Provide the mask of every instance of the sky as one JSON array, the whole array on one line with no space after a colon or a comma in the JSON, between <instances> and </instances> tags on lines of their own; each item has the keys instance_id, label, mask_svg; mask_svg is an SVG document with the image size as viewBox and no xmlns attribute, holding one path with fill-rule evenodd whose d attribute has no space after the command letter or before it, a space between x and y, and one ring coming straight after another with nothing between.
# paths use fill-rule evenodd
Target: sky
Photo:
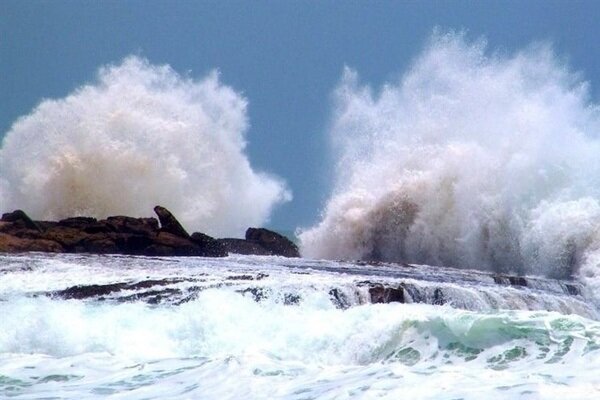
<instances>
[{"instance_id":1,"label":"sky","mask_svg":"<svg viewBox=\"0 0 600 400\"><path fill-rule=\"evenodd\" d=\"M345 2L258 1L25 1L1 0L0 5L0 139L18 117L29 113L42 99L64 97L82 84L93 81L100 66L119 62L130 54L142 56L154 64L168 64L176 71L200 79L213 69L219 69L222 82L244 95L249 101L248 156L253 167L283 177L293 193L293 200L276 208L268 226L289 230L312 225L317 221L331 190L332 166L327 132L332 110L332 93L341 78L345 65L355 69L363 82L377 87L400 76L419 53L435 29L465 31L469 38L485 37L493 51L511 52L540 41L552 43L558 55L589 82L592 101L597 103L600 92L600 1L501 1Z\"/></svg>"}]
</instances>

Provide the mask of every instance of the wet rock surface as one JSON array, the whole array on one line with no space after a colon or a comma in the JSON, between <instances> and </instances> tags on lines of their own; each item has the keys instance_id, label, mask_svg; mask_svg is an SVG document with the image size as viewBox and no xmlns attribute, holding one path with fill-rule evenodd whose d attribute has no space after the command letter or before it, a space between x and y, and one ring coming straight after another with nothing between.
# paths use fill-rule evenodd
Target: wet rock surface
<instances>
[{"instance_id":1,"label":"wet rock surface","mask_svg":"<svg viewBox=\"0 0 600 400\"><path fill-rule=\"evenodd\" d=\"M49 254L28 254L0 254L0 283L4 274L21 273L36 275L36 271L49 277L49 287L43 281L21 282L29 296L46 296L57 299L108 302L112 303L141 302L151 305L162 304L177 306L202 297L211 301L223 301L222 292L235 292L249 300L289 306L301 306L306 303L324 305L327 300L337 308L346 309L365 304L377 303L438 305L481 312L497 310L544 310L597 318L597 311L582 294L581 282L527 276L523 277L487 272L418 265L379 263L374 266L345 262L283 258L263 259L259 257L233 256L226 259L202 258L195 259L121 256L117 255ZM65 265L73 269L78 278L68 283L63 282ZM56 262L58 269L47 268ZM7 300L0 295L0 303ZM15 284L7 281L8 288Z\"/></svg>"}]
</instances>

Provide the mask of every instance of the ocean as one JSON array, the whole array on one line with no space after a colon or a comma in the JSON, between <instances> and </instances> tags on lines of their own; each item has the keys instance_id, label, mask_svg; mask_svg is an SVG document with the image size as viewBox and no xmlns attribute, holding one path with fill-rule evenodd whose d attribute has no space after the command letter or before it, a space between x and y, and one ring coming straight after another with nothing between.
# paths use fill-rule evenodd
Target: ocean
<instances>
[{"instance_id":1,"label":"ocean","mask_svg":"<svg viewBox=\"0 0 600 400\"><path fill-rule=\"evenodd\" d=\"M25 399L391 399L406 397L418 399L590 399L600 395L600 326L597 308L587 299L581 283L532 277L515 282L486 272L385 263L359 263L235 255L221 259L199 258L160 258L88 255L25 254L0 256L0 398ZM373 304L370 287L403 287L403 302Z\"/></svg>"},{"instance_id":2,"label":"ocean","mask_svg":"<svg viewBox=\"0 0 600 400\"><path fill-rule=\"evenodd\" d=\"M96 77L60 99L44 99L5 132L0 150L0 202L3 213L21 208L34 220L56 220L76 216L103 218L113 214L147 218L157 203L170 209L188 231L224 238L242 237L246 228L281 224L270 219L280 205L292 201L286 209L298 236L301 259L231 255L225 258L156 258L94 255L0 254L0 398L31 399L398 399L600 399L600 108L591 97L590 84L547 44L535 43L516 51L489 49L485 39L469 40L465 33L436 31L402 74L374 84L362 81L358 71L345 67L331 97L331 111L323 128L325 139L313 142L312 132L305 132L311 148L324 147L293 168L319 165L299 184L254 166L248 154L251 99L222 81L217 70L198 78L134 54L99 68ZM318 205L306 200L317 195L326 200ZM284 147L272 160L287 158ZM258 164L277 166L268 157Z\"/></svg>"}]
</instances>

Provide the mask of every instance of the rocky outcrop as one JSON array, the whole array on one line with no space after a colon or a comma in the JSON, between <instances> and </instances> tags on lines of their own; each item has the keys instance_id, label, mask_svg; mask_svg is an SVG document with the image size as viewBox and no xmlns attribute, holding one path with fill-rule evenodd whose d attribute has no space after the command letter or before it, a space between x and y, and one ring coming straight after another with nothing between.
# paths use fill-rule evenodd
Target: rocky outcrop
<instances>
[{"instance_id":1,"label":"rocky outcrop","mask_svg":"<svg viewBox=\"0 0 600 400\"><path fill-rule=\"evenodd\" d=\"M15 210L14 212L8 213L3 214L1 220L4 222L11 222L17 225L26 229L36 230L37 231L42 232L42 228L32 220L29 217L24 211L20 210Z\"/></svg>"},{"instance_id":2,"label":"rocky outcrop","mask_svg":"<svg viewBox=\"0 0 600 400\"><path fill-rule=\"evenodd\" d=\"M225 238L223 239L217 239L220 244L225 248L228 253L240 254L245 255L273 255L270 251L261 246L257 243L243 239L233 238Z\"/></svg>"},{"instance_id":3,"label":"rocky outcrop","mask_svg":"<svg viewBox=\"0 0 600 400\"><path fill-rule=\"evenodd\" d=\"M275 232L262 228L248 228L245 236L247 241L258 244L259 245L274 255L279 255L287 257L300 257L298 247L286 237Z\"/></svg>"},{"instance_id":4,"label":"rocky outcrop","mask_svg":"<svg viewBox=\"0 0 600 400\"><path fill-rule=\"evenodd\" d=\"M246 239L237 239L233 238L217 239L225 248L229 253L242 254L248 254L260 256L272 256L295 257L300 257L300 253L297 246L290 240L276 232L271 231L263 228L249 228L246 232Z\"/></svg>"},{"instance_id":5,"label":"rocky outcrop","mask_svg":"<svg viewBox=\"0 0 600 400\"><path fill-rule=\"evenodd\" d=\"M165 207L156 206L156 211L162 225L154 218L136 218L125 216L114 216L101 220L89 217L76 217L64 219L56 222L50 221L33 221L21 210L5 214L0 221L0 252L22 252L29 251L83 253L115 254L162 256L201 256L220 257L228 255L225 250L215 239L203 234L196 234L191 238L176 219Z\"/></svg>"},{"instance_id":6,"label":"rocky outcrop","mask_svg":"<svg viewBox=\"0 0 600 400\"><path fill-rule=\"evenodd\" d=\"M27 251L50 252L64 252L64 248L60 244L53 241L42 239L34 239L22 238L4 233L0 233L0 251L7 252L23 252Z\"/></svg>"},{"instance_id":7,"label":"rocky outcrop","mask_svg":"<svg viewBox=\"0 0 600 400\"><path fill-rule=\"evenodd\" d=\"M185 238L189 238L190 236L175 217L172 214L172 213L165 208L160 206L157 206L153 208L155 212L158 216L161 226L161 231L169 233L181 237Z\"/></svg>"},{"instance_id":8,"label":"rocky outcrop","mask_svg":"<svg viewBox=\"0 0 600 400\"><path fill-rule=\"evenodd\" d=\"M259 255L280 255L290 257L299 257L298 249L290 240L281 235L265 229L249 228L246 234L246 239L216 239L199 232L189 235L172 213L164 207L156 206L154 210L159 218L137 218L126 216L113 216L100 220L90 217L72 217L57 221L33 221L22 209L4 214L0 220L0 252L23 252L30 251L53 252L139 255L156 256L190 256L223 257L231 253Z\"/></svg>"},{"instance_id":9,"label":"rocky outcrop","mask_svg":"<svg viewBox=\"0 0 600 400\"><path fill-rule=\"evenodd\" d=\"M200 232L196 232L191 235L190 239L196 244L205 249L206 255L214 257L220 257L227 256L228 252L225 246L216 239L209 236Z\"/></svg>"},{"instance_id":10,"label":"rocky outcrop","mask_svg":"<svg viewBox=\"0 0 600 400\"><path fill-rule=\"evenodd\" d=\"M218 240L226 249L230 253L249 255L274 255L288 257L300 257L298 249L294 243L284 236L273 231L262 228L248 228L245 239L227 238Z\"/></svg>"}]
</instances>

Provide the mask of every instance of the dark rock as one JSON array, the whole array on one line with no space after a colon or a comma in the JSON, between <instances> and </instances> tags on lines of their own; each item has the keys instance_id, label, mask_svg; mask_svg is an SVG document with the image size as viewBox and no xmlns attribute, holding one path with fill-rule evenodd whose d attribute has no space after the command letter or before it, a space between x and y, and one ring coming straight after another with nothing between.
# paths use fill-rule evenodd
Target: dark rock
<instances>
[{"instance_id":1,"label":"dark rock","mask_svg":"<svg viewBox=\"0 0 600 400\"><path fill-rule=\"evenodd\" d=\"M58 243L68 252L74 252L77 246L91 235L77 228L57 225L53 228L49 229L44 232L43 238L46 240L50 240Z\"/></svg>"},{"instance_id":2,"label":"dark rock","mask_svg":"<svg viewBox=\"0 0 600 400\"><path fill-rule=\"evenodd\" d=\"M260 287L250 287L252 288L248 288L238 291L244 295L245 295L249 293L252 297L254 301L259 302L267 298L268 298L269 294L267 289Z\"/></svg>"},{"instance_id":3,"label":"dark rock","mask_svg":"<svg viewBox=\"0 0 600 400\"><path fill-rule=\"evenodd\" d=\"M136 218L125 216L112 216L99 222L105 225L114 232L144 235L153 235L157 234L159 229L158 222L155 218Z\"/></svg>"},{"instance_id":4,"label":"dark rock","mask_svg":"<svg viewBox=\"0 0 600 400\"><path fill-rule=\"evenodd\" d=\"M0 252L26 252L30 251L49 252L64 252L64 248L59 244L53 241L41 239L32 239L22 238L4 233L0 233Z\"/></svg>"},{"instance_id":5,"label":"dark rock","mask_svg":"<svg viewBox=\"0 0 600 400\"><path fill-rule=\"evenodd\" d=\"M332 288L329 292L330 299L333 304L338 308L342 309L346 309L350 307L352 305L351 304L347 296L342 291L337 288Z\"/></svg>"},{"instance_id":6,"label":"dark rock","mask_svg":"<svg viewBox=\"0 0 600 400\"><path fill-rule=\"evenodd\" d=\"M227 252L230 253L248 255L273 255L270 251L263 247L259 244L255 242L249 241L243 239L229 238L225 238L223 239L217 239L218 242L223 245Z\"/></svg>"},{"instance_id":7,"label":"dark rock","mask_svg":"<svg viewBox=\"0 0 600 400\"><path fill-rule=\"evenodd\" d=\"M74 217L61 220L53 226L50 226L46 229L54 229L57 227L62 227L75 229L84 233L90 234L105 233L114 232L111 228L107 226L101 221L99 222L96 218L88 217Z\"/></svg>"},{"instance_id":8,"label":"dark rock","mask_svg":"<svg viewBox=\"0 0 600 400\"><path fill-rule=\"evenodd\" d=\"M160 232L153 240L153 244L145 250L146 254L156 256L203 256L204 254L202 249L189 239L184 238L167 232Z\"/></svg>"},{"instance_id":9,"label":"dark rock","mask_svg":"<svg viewBox=\"0 0 600 400\"><path fill-rule=\"evenodd\" d=\"M570 295L581 295L581 289L576 286L575 285L566 283L564 286L566 293Z\"/></svg>"},{"instance_id":10,"label":"dark rock","mask_svg":"<svg viewBox=\"0 0 600 400\"><path fill-rule=\"evenodd\" d=\"M422 303L427 301L425 296L418 287L417 287L413 284L405 282L401 282L401 286L405 292L406 296L405 297L410 299L410 302L418 303Z\"/></svg>"},{"instance_id":11,"label":"dark rock","mask_svg":"<svg viewBox=\"0 0 600 400\"><path fill-rule=\"evenodd\" d=\"M97 233L99 234L88 235L79 242L76 247L76 252L81 252L82 248L84 252L90 253L101 254L116 254L121 253L119 246L117 244L118 237L115 235L110 235L101 233Z\"/></svg>"},{"instance_id":12,"label":"dark rock","mask_svg":"<svg viewBox=\"0 0 600 400\"><path fill-rule=\"evenodd\" d=\"M144 301L149 304L160 304L169 301L173 298L181 297L183 292L179 289L175 288L164 288L166 289L148 291L134 294L129 296L122 297L118 299L121 302L140 301Z\"/></svg>"},{"instance_id":13,"label":"dark rock","mask_svg":"<svg viewBox=\"0 0 600 400\"><path fill-rule=\"evenodd\" d=\"M120 292L125 290L132 291L157 287L162 287L173 284L192 280L191 279L179 278L170 278L158 280L146 280L133 283L123 282L119 282L101 285L96 284L88 285L79 285L70 287L66 289L47 293L48 295L65 299L87 299L101 296L105 296ZM149 292L143 292L133 295L135 296L151 296L157 293ZM129 298L120 298L120 300L126 300ZM137 299L133 297L129 300Z\"/></svg>"},{"instance_id":14,"label":"dark rock","mask_svg":"<svg viewBox=\"0 0 600 400\"><path fill-rule=\"evenodd\" d=\"M9 222L3 221L0 220L0 233L4 233L11 234L15 231L15 225L13 222Z\"/></svg>"},{"instance_id":15,"label":"dark rock","mask_svg":"<svg viewBox=\"0 0 600 400\"><path fill-rule=\"evenodd\" d=\"M145 250L154 243L153 238L148 236L143 235L127 234L122 234L117 236L116 242L115 242L120 252L124 254L141 255L145 254Z\"/></svg>"},{"instance_id":16,"label":"dark rock","mask_svg":"<svg viewBox=\"0 0 600 400\"><path fill-rule=\"evenodd\" d=\"M196 232L191 235L190 240L201 248L204 256L211 257L224 257L228 255L228 253L223 243L203 233Z\"/></svg>"},{"instance_id":17,"label":"dark rock","mask_svg":"<svg viewBox=\"0 0 600 400\"><path fill-rule=\"evenodd\" d=\"M83 231L86 233L90 234L105 233L110 233L114 231L108 226L102 223L94 223L83 227Z\"/></svg>"},{"instance_id":18,"label":"dark rock","mask_svg":"<svg viewBox=\"0 0 600 400\"><path fill-rule=\"evenodd\" d=\"M434 294L432 304L435 305L444 305L447 301L442 290L440 288L436 288L434 291Z\"/></svg>"},{"instance_id":19,"label":"dark rock","mask_svg":"<svg viewBox=\"0 0 600 400\"><path fill-rule=\"evenodd\" d=\"M297 305L299 304L301 300L301 296L297 294L290 293L286 293L284 296L284 305Z\"/></svg>"},{"instance_id":20,"label":"dark rock","mask_svg":"<svg viewBox=\"0 0 600 400\"><path fill-rule=\"evenodd\" d=\"M514 286L527 286L527 282L525 278L524 277L516 276L510 276L509 279L510 284Z\"/></svg>"},{"instance_id":21,"label":"dark rock","mask_svg":"<svg viewBox=\"0 0 600 400\"><path fill-rule=\"evenodd\" d=\"M247 241L250 241L258 244L269 251L274 255L278 255L288 257L300 257L299 251L296 245L286 237L275 232L262 228L248 228L245 236Z\"/></svg>"},{"instance_id":22,"label":"dark rock","mask_svg":"<svg viewBox=\"0 0 600 400\"><path fill-rule=\"evenodd\" d=\"M89 225L97 222L97 218L87 217L71 217L58 221L57 225L61 226L70 227L81 229Z\"/></svg>"},{"instance_id":23,"label":"dark rock","mask_svg":"<svg viewBox=\"0 0 600 400\"><path fill-rule=\"evenodd\" d=\"M144 250L144 255L156 257L171 256L176 255L174 254L173 253L173 248L170 247L157 244L153 244L148 247Z\"/></svg>"},{"instance_id":24,"label":"dark rock","mask_svg":"<svg viewBox=\"0 0 600 400\"><path fill-rule=\"evenodd\" d=\"M58 222L54 221L35 221L36 224L45 231L45 230L58 226Z\"/></svg>"},{"instance_id":25,"label":"dark rock","mask_svg":"<svg viewBox=\"0 0 600 400\"><path fill-rule=\"evenodd\" d=\"M255 276L251 275L238 275L230 276L225 279L229 280L260 280L264 278L268 277L268 275L263 273L259 273Z\"/></svg>"},{"instance_id":26,"label":"dark rock","mask_svg":"<svg viewBox=\"0 0 600 400\"><path fill-rule=\"evenodd\" d=\"M14 212L8 213L3 214L0 220L6 222L11 222L21 224L24 228L38 231L43 232L42 228L31 219L24 211L20 210L15 210Z\"/></svg>"},{"instance_id":27,"label":"dark rock","mask_svg":"<svg viewBox=\"0 0 600 400\"><path fill-rule=\"evenodd\" d=\"M518 276L493 275L494 283L503 285L520 286L527 286L527 282L526 278Z\"/></svg>"},{"instance_id":28,"label":"dark rock","mask_svg":"<svg viewBox=\"0 0 600 400\"><path fill-rule=\"evenodd\" d=\"M371 303L387 303L396 302L405 303L404 292L402 287L395 288L393 287L385 287L382 285L377 285L369 288L369 292L371 299Z\"/></svg>"},{"instance_id":29,"label":"dark rock","mask_svg":"<svg viewBox=\"0 0 600 400\"><path fill-rule=\"evenodd\" d=\"M9 252L42 251L76 253L122 254L159 256L201 256L220 257L228 255L224 245L210 236L199 233L190 236L172 214L163 207L157 206L155 210L162 226L159 230L159 221L155 218L136 218L125 216L112 216L100 221L90 217L76 217L63 219L57 222L49 221L34 222L21 210L4 214L0 222L0 231L3 235L0 245L0 251Z\"/></svg>"},{"instance_id":30,"label":"dark rock","mask_svg":"<svg viewBox=\"0 0 600 400\"><path fill-rule=\"evenodd\" d=\"M73 286L64 290L53 292L52 295L65 299L84 299L101 296L105 296L115 292L120 291L128 287L126 283L113 283L115 284L96 285L98 284Z\"/></svg>"},{"instance_id":31,"label":"dark rock","mask_svg":"<svg viewBox=\"0 0 600 400\"><path fill-rule=\"evenodd\" d=\"M169 210L161 206L157 206L153 209L157 215L159 219L162 231L181 237L186 238L191 237Z\"/></svg>"}]
</instances>

